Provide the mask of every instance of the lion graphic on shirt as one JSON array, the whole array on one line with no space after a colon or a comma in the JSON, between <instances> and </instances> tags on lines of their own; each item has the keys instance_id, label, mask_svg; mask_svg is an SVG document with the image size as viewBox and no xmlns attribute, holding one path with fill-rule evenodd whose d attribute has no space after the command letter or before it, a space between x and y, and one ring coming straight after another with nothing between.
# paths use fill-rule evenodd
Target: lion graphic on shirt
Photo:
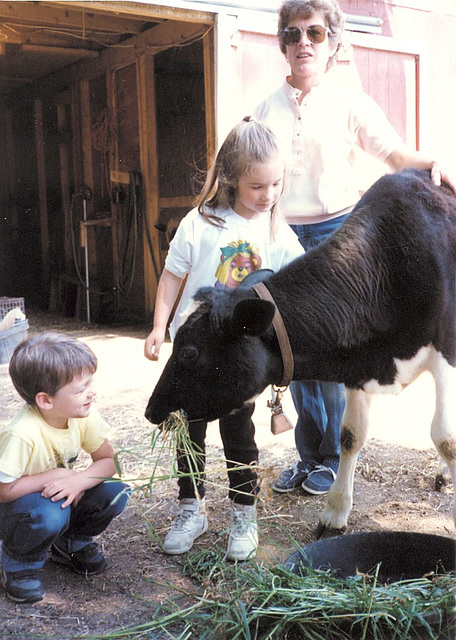
<instances>
[{"instance_id":1,"label":"lion graphic on shirt","mask_svg":"<svg viewBox=\"0 0 456 640\"><path fill-rule=\"evenodd\" d=\"M244 240L230 242L226 247L221 248L220 264L217 269L215 275L216 279L215 288L231 289L237 287L247 275L261 268L262 261L257 248L252 244Z\"/></svg>"}]
</instances>

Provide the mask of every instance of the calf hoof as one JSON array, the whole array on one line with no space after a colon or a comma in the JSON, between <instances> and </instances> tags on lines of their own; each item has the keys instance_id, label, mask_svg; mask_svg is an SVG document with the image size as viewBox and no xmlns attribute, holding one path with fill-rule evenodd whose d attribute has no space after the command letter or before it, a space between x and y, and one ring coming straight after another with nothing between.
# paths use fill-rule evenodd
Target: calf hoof
<instances>
[{"instance_id":1,"label":"calf hoof","mask_svg":"<svg viewBox=\"0 0 456 640\"><path fill-rule=\"evenodd\" d=\"M319 522L315 534L317 540L343 535L346 531L346 527L339 529L332 528L328 527L321 522Z\"/></svg>"},{"instance_id":2,"label":"calf hoof","mask_svg":"<svg viewBox=\"0 0 456 640\"><path fill-rule=\"evenodd\" d=\"M434 485L434 490L438 492L442 492L444 488L448 485L449 482L447 478L442 474L438 474L435 478Z\"/></svg>"}]
</instances>

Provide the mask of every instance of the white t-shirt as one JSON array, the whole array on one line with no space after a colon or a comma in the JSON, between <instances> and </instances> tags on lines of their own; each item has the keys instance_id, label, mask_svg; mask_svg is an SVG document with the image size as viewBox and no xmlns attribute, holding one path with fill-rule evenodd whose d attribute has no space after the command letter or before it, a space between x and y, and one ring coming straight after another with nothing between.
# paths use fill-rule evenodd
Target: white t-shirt
<instances>
[{"instance_id":1,"label":"white t-shirt","mask_svg":"<svg viewBox=\"0 0 456 640\"><path fill-rule=\"evenodd\" d=\"M286 82L255 109L255 116L269 125L276 135L285 156L285 171L284 190L280 202L281 210L290 224L311 224L324 221L346 212L359 201L360 189L359 173L355 167L355 151L357 146L383 163L394 149L403 147L404 143L375 101L363 91L335 85L326 75L322 82L307 94L300 105L297 101L302 92Z\"/></svg>"},{"instance_id":2,"label":"white t-shirt","mask_svg":"<svg viewBox=\"0 0 456 640\"><path fill-rule=\"evenodd\" d=\"M279 220L275 241L270 243L270 214L264 214L253 220L248 220L238 215L231 209L216 208L215 214L225 221L224 227L219 227L209 223L195 208L183 218L171 243L165 264L166 269L178 277L183 279L188 273L188 278L178 306L170 327L170 332L173 340L177 329L181 326L193 309L193 297L200 287L210 286L227 289L237 287L248 273L266 268L276 271L304 253L303 249L296 235L284 220Z\"/></svg>"}]
</instances>

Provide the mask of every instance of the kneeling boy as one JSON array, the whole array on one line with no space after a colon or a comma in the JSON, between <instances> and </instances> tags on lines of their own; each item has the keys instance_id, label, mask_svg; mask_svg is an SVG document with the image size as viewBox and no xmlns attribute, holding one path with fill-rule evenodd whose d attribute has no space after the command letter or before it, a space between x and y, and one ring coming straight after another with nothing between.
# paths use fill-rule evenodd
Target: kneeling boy
<instances>
[{"instance_id":1,"label":"kneeling boy","mask_svg":"<svg viewBox=\"0 0 456 640\"><path fill-rule=\"evenodd\" d=\"M54 561L65 564L80 574L96 574L105 569L107 563L92 538L106 529L112 519L124 510L128 496L128 487L119 481L105 481L116 473L113 448L107 437L108 426L92 408L94 396L93 377L97 367L97 358L87 345L69 336L55 333L43 333L24 341L17 346L11 358L9 370L14 386L26 403L7 427L0 431L0 538L2 542L1 579L9 599L22 603L37 602L43 598L44 592L37 570L43 567L48 551ZM91 455L92 463L82 471L73 468L82 449Z\"/></svg>"}]
</instances>

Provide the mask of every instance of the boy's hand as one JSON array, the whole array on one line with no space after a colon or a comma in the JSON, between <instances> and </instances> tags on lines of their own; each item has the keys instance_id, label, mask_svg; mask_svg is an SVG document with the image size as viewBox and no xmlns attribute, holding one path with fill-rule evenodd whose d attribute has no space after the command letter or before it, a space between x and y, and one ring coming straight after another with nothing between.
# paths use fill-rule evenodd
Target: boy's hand
<instances>
[{"instance_id":1,"label":"boy's hand","mask_svg":"<svg viewBox=\"0 0 456 640\"><path fill-rule=\"evenodd\" d=\"M46 498L49 498L52 502L56 502L65 498L67 499L62 503L61 507L66 508L72 504L75 506L84 494L84 490L78 473L71 470L69 475L50 481L49 483L45 484L41 495Z\"/></svg>"}]
</instances>

